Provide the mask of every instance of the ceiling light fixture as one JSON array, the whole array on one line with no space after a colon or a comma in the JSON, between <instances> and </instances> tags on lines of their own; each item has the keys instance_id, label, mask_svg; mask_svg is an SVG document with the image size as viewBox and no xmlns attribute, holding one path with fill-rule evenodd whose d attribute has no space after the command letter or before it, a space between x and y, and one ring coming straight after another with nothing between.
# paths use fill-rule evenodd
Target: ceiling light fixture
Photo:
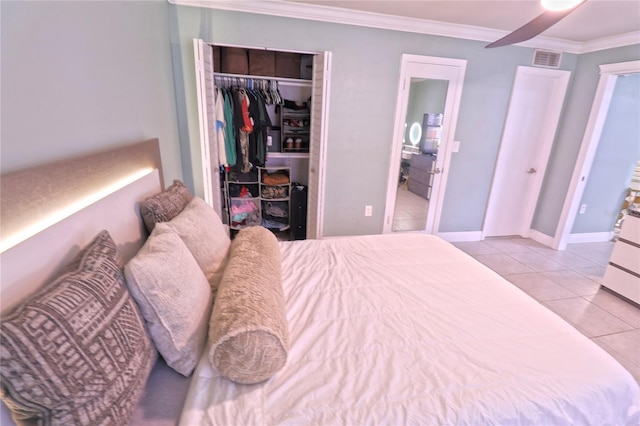
<instances>
[{"instance_id":1,"label":"ceiling light fixture","mask_svg":"<svg viewBox=\"0 0 640 426\"><path fill-rule=\"evenodd\" d=\"M585 0L541 0L541 4L545 9L553 11L561 11L570 9L576 6Z\"/></svg>"}]
</instances>

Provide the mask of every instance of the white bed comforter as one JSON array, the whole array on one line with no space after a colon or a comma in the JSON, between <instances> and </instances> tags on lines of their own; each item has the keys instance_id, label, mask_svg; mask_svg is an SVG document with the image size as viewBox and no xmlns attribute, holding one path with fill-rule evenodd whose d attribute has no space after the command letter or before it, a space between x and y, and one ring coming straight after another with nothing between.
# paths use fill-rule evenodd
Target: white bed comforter
<instances>
[{"instance_id":1,"label":"white bed comforter","mask_svg":"<svg viewBox=\"0 0 640 426\"><path fill-rule=\"evenodd\" d=\"M607 353L554 314L474 259L437 237L419 234L402 234L281 243L284 287L292 342L286 366L271 379L258 385L237 385L215 374L204 355L196 371L181 418L182 425L268 425L407 424L424 425L447 424L574 424L613 425L640 423L640 389L630 374Z\"/></svg>"}]
</instances>

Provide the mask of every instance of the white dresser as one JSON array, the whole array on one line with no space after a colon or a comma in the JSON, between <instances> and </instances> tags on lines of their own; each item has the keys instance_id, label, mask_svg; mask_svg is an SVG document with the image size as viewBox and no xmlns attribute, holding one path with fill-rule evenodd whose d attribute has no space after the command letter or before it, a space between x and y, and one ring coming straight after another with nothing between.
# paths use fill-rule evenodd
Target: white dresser
<instances>
[{"instance_id":1,"label":"white dresser","mask_svg":"<svg viewBox=\"0 0 640 426\"><path fill-rule=\"evenodd\" d=\"M615 244L609 264L607 267L604 278L604 286L626 298L640 304L640 218L628 214L622 224L619 239Z\"/></svg>"}]
</instances>

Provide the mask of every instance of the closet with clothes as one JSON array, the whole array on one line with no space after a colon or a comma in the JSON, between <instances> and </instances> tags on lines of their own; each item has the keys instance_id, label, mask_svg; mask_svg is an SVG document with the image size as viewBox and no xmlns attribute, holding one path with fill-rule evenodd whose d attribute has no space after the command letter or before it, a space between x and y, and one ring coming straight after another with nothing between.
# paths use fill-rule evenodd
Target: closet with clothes
<instances>
[{"instance_id":1,"label":"closet with clothes","mask_svg":"<svg viewBox=\"0 0 640 426\"><path fill-rule=\"evenodd\" d=\"M324 165L328 99L328 72L330 68L330 52L296 52L212 44L195 39L194 43L200 124L200 134L205 200L217 210L233 232L246 226L261 225L271 229L284 239L320 238L322 234L322 204L324 188ZM265 188L262 181L266 170L288 178L278 187ZM286 189L286 195L264 194L264 190L282 192ZM292 212L295 217L295 231L289 225Z\"/></svg>"}]
</instances>

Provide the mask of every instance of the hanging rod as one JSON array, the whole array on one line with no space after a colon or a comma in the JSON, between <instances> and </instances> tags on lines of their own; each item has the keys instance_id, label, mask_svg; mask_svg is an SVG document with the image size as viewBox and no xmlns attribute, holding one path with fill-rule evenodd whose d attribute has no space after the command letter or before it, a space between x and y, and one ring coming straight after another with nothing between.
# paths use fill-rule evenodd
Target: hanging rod
<instances>
[{"instance_id":1,"label":"hanging rod","mask_svg":"<svg viewBox=\"0 0 640 426\"><path fill-rule=\"evenodd\" d=\"M262 76L248 75L238 74L224 73L214 72L214 79L217 77L223 77L241 79L245 80L264 81L274 81L291 86L312 87L312 80L278 77Z\"/></svg>"}]
</instances>

